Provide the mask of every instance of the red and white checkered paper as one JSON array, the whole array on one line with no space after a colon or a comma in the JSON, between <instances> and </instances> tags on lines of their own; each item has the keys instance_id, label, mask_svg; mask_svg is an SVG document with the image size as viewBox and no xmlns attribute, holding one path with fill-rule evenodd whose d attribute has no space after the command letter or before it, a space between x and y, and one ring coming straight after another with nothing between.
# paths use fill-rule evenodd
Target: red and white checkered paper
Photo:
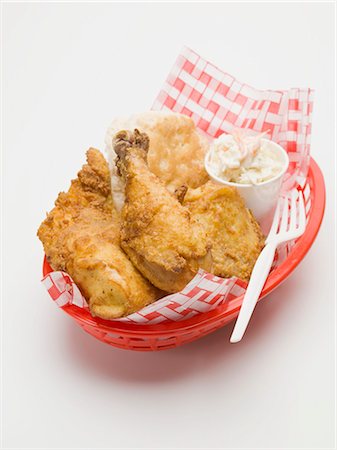
<instances>
[{"instance_id":1,"label":"red and white checkered paper","mask_svg":"<svg viewBox=\"0 0 337 450\"><path fill-rule=\"evenodd\" d=\"M233 128L247 128L257 132L269 131L272 140L283 146L288 152L290 163L288 171L284 178L283 193L296 186L302 191L305 197L307 220L310 214L310 186L306 182L309 158L313 93L312 89L266 90L258 90L240 82L230 75L224 72L188 48L184 48L178 57L163 87L153 105L153 110L168 110L184 114L192 118L198 129L211 139L232 131ZM118 320L126 322L142 324L153 324L171 321L179 321L213 309L227 301L244 294L246 283L236 278L224 279L200 270L198 274L181 292L169 295L133 314ZM80 308L89 308L80 291L69 275L63 272L52 272L42 280L51 297L59 307L72 303ZM290 242L279 247L274 263L274 268L286 259L295 242Z\"/></svg>"}]
</instances>

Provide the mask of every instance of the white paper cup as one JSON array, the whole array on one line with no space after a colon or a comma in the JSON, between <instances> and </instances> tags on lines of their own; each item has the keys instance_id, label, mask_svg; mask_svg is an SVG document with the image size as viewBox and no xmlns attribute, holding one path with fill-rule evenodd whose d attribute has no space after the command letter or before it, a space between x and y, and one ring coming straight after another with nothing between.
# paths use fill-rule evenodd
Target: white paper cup
<instances>
[{"instance_id":1,"label":"white paper cup","mask_svg":"<svg viewBox=\"0 0 337 450\"><path fill-rule=\"evenodd\" d=\"M264 234L268 234L272 221L274 213L280 193L283 177L289 165L289 160L287 152L279 145L274 142L267 139L261 139L261 141L269 144L274 150L280 154L284 162L284 166L281 172L275 177L267 181L255 185L251 184L244 184L225 181L214 174L209 163L210 151L205 155L205 167L207 172L212 180L219 184L235 187L243 199L244 199L247 206L252 212L254 216L259 223Z\"/></svg>"}]
</instances>

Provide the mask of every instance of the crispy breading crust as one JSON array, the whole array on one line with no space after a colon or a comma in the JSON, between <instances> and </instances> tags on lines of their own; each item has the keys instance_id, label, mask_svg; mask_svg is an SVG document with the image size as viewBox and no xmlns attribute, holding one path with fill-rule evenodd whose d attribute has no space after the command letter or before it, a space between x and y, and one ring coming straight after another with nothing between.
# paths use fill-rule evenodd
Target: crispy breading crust
<instances>
[{"instance_id":1,"label":"crispy breading crust","mask_svg":"<svg viewBox=\"0 0 337 450\"><path fill-rule=\"evenodd\" d=\"M126 183L126 199L122 212L121 235L121 245L139 271L157 287L168 292L177 292L184 288L202 266L206 271L211 268L209 245L204 230L191 216L187 208L183 207L174 195L170 194L164 185L149 169L146 162L146 157L148 146L148 137L136 129L133 133L126 131L118 133L115 139L115 150L118 155L117 166Z\"/></svg>"},{"instance_id":2,"label":"crispy breading crust","mask_svg":"<svg viewBox=\"0 0 337 450\"><path fill-rule=\"evenodd\" d=\"M198 189L189 189L186 194L183 203L190 211L192 215L204 228L212 243L212 253L213 261L212 274L225 278L236 276L248 282L256 260L264 245L264 237L258 224L252 214L246 207L242 199L235 188L219 186L210 181Z\"/></svg>"},{"instance_id":3,"label":"crispy breading crust","mask_svg":"<svg viewBox=\"0 0 337 450\"><path fill-rule=\"evenodd\" d=\"M78 174L78 178L72 181L69 191L60 193L55 203L55 207L49 214L38 230L38 236L43 244L47 258L54 270L63 270L69 273L81 290L88 302L92 314L107 319L112 319L127 315L138 310L160 297L162 293L151 285L134 267L119 245L119 239L120 217L114 208L111 196L110 177L108 166L102 154L97 149L89 149L87 153L87 163Z\"/></svg>"}]
</instances>

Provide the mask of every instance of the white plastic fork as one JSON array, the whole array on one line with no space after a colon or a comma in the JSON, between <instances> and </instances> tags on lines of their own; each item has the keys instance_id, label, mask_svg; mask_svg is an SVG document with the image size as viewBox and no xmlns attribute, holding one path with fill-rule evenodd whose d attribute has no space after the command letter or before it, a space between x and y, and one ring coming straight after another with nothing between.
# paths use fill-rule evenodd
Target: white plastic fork
<instances>
[{"instance_id":1,"label":"white plastic fork","mask_svg":"<svg viewBox=\"0 0 337 450\"><path fill-rule=\"evenodd\" d=\"M304 233L306 225L306 220L303 196L302 192L294 188L285 198L283 202L280 198L276 208L271 229L265 242L265 246L261 252L254 266L251 276L242 304L235 326L230 339L230 343L237 343L241 340L245 332L268 275L274 259L275 252L279 244L299 237ZM281 216L282 202L283 203L282 218Z\"/></svg>"}]
</instances>

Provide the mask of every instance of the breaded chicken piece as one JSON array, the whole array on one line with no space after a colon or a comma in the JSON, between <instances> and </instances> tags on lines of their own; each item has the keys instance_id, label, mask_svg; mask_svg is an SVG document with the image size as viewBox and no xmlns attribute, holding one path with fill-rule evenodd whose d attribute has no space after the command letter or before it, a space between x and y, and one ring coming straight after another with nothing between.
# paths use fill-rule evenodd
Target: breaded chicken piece
<instances>
[{"instance_id":1,"label":"breaded chicken piece","mask_svg":"<svg viewBox=\"0 0 337 450\"><path fill-rule=\"evenodd\" d=\"M186 194L183 203L189 210L194 218L203 226L212 243L212 255L213 261L212 274L225 278L235 276L248 282L256 260L264 245L264 237L257 222L251 213L246 207L242 199L235 188L219 186L210 181L203 186L195 190L189 189Z\"/></svg>"},{"instance_id":2,"label":"breaded chicken piece","mask_svg":"<svg viewBox=\"0 0 337 450\"><path fill-rule=\"evenodd\" d=\"M119 172L126 184L125 194L126 198L122 212L121 233L121 245L139 271L157 287L168 292L178 292L194 277L200 267L208 270L211 265L210 253L205 231L191 216L187 208L183 207L175 197L166 189L164 185L149 169L146 162L146 158L149 142L148 136L135 130L134 133L127 131L122 131L117 134L114 141L114 148L118 157L116 164Z\"/></svg>"},{"instance_id":3,"label":"breaded chicken piece","mask_svg":"<svg viewBox=\"0 0 337 450\"><path fill-rule=\"evenodd\" d=\"M157 299L161 293L146 280L142 276L132 264L119 245L119 237L120 218L113 206L110 183L110 175L107 163L100 151L90 148L87 153L87 163L78 174L78 178L72 181L68 192L59 194L54 207L38 230L38 236L43 244L47 258L53 269L66 271L73 279L88 302L92 315L107 319L112 319L127 315L138 310Z\"/></svg>"}]
</instances>

